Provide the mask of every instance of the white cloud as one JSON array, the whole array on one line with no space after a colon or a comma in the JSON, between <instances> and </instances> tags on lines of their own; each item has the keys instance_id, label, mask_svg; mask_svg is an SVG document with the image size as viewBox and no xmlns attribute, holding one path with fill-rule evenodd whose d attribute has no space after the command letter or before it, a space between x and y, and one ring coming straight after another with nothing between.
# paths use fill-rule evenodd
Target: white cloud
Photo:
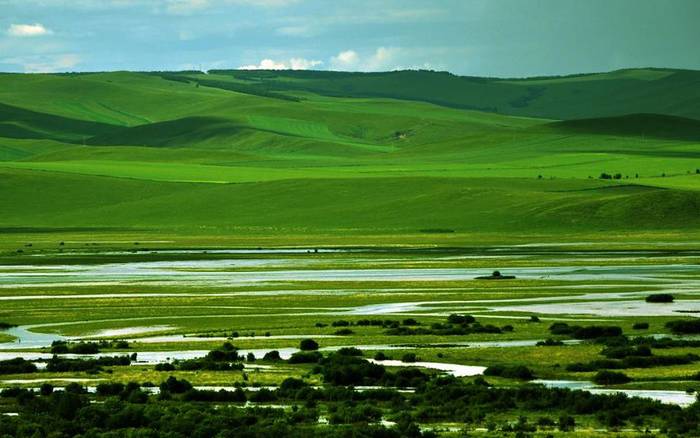
<instances>
[{"instance_id":1,"label":"white cloud","mask_svg":"<svg viewBox=\"0 0 700 438\"><path fill-rule=\"evenodd\" d=\"M322 65L323 63L322 61L314 60L309 60L302 58L292 58L289 63L292 70L307 70Z\"/></svg>"},{"instance_id":2,"label":"white cloud","mask_svg":"<svg viewBox=\"0 0 700 438\"><path fill-rule=\"evenodd\" d=\"M264 59L257 65L254 64L250 65L244 65L239 67L239 69L244 70L282 70L287 69L287 65L283 62L278 62L271 59Z\"/></svg>"},{"instance_id":3,"label":"white cloud","mask_svg":"<svg viewBox=\"0 0 700 438\"><path fill-rule=\"evenodd\" d=\"M373 71L397 69L396 63L400 49L394 48L379 47L369 56L362 56L353 50L346 50L331 58L331 68L336 70L359 71Z\"/></svg>"},{"instance_id":4,"label":"white cloud","mask_svg":"<svg viewBox=\"0 0 700 438\"><path fill-rule=\"evenodd\" d=\"M378 69L385 68L392 62L394 58L397 53L397 49L381 47L379 47L371 57L368 61L368 68L374 70Z\"/></svg>"},{"instance_id":5,"label":"white cloud","mask_svg":"<svg viewBox=\"0 0 700 438\"><path fill-rule=\"evenodd\" d=\"M7 31L8 35L15 37L34 37L48 35L53 33L51 30L38 23L32 24L11 24Z\"/></svg>"},{"instance_id":6,"label":"white cloud","mask_svg":"<svg viewBox=\"0 0 700 438\"><path fill-rule=\"evenodd\" d=\"M341 51L338 55L331 58L331 64L332 68L341 70L348 69L356 68L359 62L359 57L358 53L353 50L348 50L346 51Z\"/></svg>"},{"instance_id":7,"label":"white cloud","mask_svg":"<svg viewBox=\"0 0 700 438\"><path fill-rule=\"evenodd\" d=\"M304 58L293 58L288 61L276 61L272 59L263 59L259 64L245 65L238 67L242 70L285 70L289 69L294 70L307 70L322 65L323 61L313 60L308 60Z\"/></svg>"},{"instance_id":8,"label":"white cloud","mask_svg":"<svg viewBox=\"0 0 700 438\"><path fill-rule=\"evenodd\" d=\"M364 72L383 71L390 71L412 69L425 69L444 68L441 66L436 66L431 63L433 59L443 59L450 55L449 51L439 48L413 48L391 47L379 47L372 52L361 54L353 50L349 50L343 51L330 59L330 69L342 71L360 71Z\"/></svg>"}]
</instances>

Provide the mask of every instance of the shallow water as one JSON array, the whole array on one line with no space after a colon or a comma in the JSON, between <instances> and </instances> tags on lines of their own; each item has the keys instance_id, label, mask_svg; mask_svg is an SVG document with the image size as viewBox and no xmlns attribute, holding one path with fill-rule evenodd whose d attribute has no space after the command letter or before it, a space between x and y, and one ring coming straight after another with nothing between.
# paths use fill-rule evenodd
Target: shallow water
<instances>
[{"instance_id":1,"label":"shallow water","mask_svg":"<svg viewBox=\"0 0 700 438\"><path fill-rule=\"evenodd\" d=\"M335 315L444 315L458 311L476 312L488 316L489 312L523 312L549 315L632 316L700 316L700 300L679 300L670 304L652 304L644 302L643 297L654 291L693 293L700 291L700 266L693 264L675 264L596 266L602 260L585 253L569 252L567 257L578 262L588 260L592 264L585 266L548 266L522 267L501 270L522 279L564 282L572 282L565 285L540 284L532 289L570 288L572 295L510 299L391 302L344 308L295 309L291 308L273 309L280 312L262 316L252 307L232 306L227 308L250 309L249 313L222 315L135 317L88 321L69 321L12 328L4 332L18 338L18 342L0 344L0 350L48 347L54 340L72 340L78 338L32 331L70 325L111 322L119 326L80 336L84 339L125 337L177 329L170 320L196 318L227 318ZM114 263L97 265L25 266L0 266L0 287L44 287L60 285L83 286L97 284L153 284L215 287L261 285L292 281L426 281L471 280L477 276L491 274L491 269L457 268L307 269L319 259L270 258L262 259L200 260ZM356 294L357 290L281 290L198 293L127 293L50 295L52 294L0 296L0 301L103 298L198 297L230 297L248 295L273 295ZM616 390L596 387L588 382L542 381L548 384L600 393L621 392L634 396L653 398L664 402L685 405L692 403L694 396L677 391ZM130 339L144 343L213 342L266 339L324 338L334 335L290 335L229 338L179 335L159 335ZM471 376L483 373L484 367L432 362L407 363L396 361L382 361L384 366L421 367L443 371L458 376ZM137 365L151 365L168 361L203 357L209 350L138 352ZM498 348L534 346L539 340L473 342L453 341L446 337L444 343L422 345L444 348ZM0 351L0 359L19 357L35 361L52 358L51 353ZM419 345L386 344L382 345L354 345L364 351L419 349ZM305 252L309 249L286 249L282 250L231 250L230 254L280 254ZM574 294L578 288L592 289L617 287L624 292L612 292ZM362 290L369 293L401 293L412 289L396 288ZM273 349L240 350L242 356L252 352L258 359ZM284 360L299 350L294 348L276 349ZM456 289L432 288L424 289L439 293L454 293ZM620 258L610 253L609 260L633 262L633 258ZM465 255L442 257L442 259L482 257ZM696 314L678 313L678 310L699 310ZM412 263L432 260L428 254L424 259L411 260ZM323 347L321 351L333 351L343 347ZM135 327L123 327L125 321L134 321ZM128 353L105 353L93 356L111 356ZM646 253L627 253L636 257L647 257ZM65 355L64 357L86 358L90 355ZM160 320L164 325L146 325ZM511 254L508 258L528 256ZM380 262L369 258L357 260Z\"/></svg>"},{"instance_id":2,"label":"shallow water","mask_svg":"<svg viewBox=\"0 0 700 438\"><path fill-rule=\"evenodd\" d=\"M12 327L1 332L16 338L13 342L0 343L0 350L6 349L27 348L41 348L49 346L55 341L67 340L68 338L57 334L36 332L31 330L29 330L35 326L20 326L16 327Z\"/></svg>"},{"instance_id":3,"label":"shallow water","mask_svg":"<svg viewBox=\"0 0 700 438\"><path fill-rule=\"evenodd\" d=\"M135 335L153 332L158 332L172 330L177 328L170 325L161 325L159 326L154 326L132 327L113 329L106 329L87 335L81 336L82 339L101 338L117 338L131 335Z\"/></svg>"},{"instance_id":4,"label":"shallow water","mask_svg":"<svg viewBox=\"0 0 700 438\"><path fill-rule=\"evenodd\" d=\"M136 249L129 251L108 251L94 252L86 251L70 252L68 251L52 255L64 256L87 255L111 255L168 254L256 254L264 255L267 254L300 254L347 253L368 252L368 250L349 248L345 249L341 248L329 249L308 247L310 248L248 248L226 249L174 249L170 250L156 249Z\"/></svg>"},{"instance_id":5,"label":"shallow water","mask_svg":"<svg viewBox=\"0 0 700 438\"><path fill-rule=\"evenodd\" d=\"M673 404L685 407L692 405L697 399L696 394L689 394L683 391L665 390L649 390L627 389L604 388L594 384L593 382L583 381L557 380L533 380L531 383L541 384L547 387L554 388L563 388L575 390L582 390L590 392L594 394L625 394L631 397L647 398L659 401L666 404Z\"/></svg>"},{"instance_id":6,"label":"shallow water","mask_svg":"<svg viewBox=\"0 0 700 438\"><path fill-rule=\"evenodd\" d=\"M0 383L7 385L16 385L37 383L50 382L57 382L80 383L102 381L109 380L104 378L37 378L35 379L20 379L0 380Z\"/></svg>"},{"instance_id":7,"label":"shallow water","mask_svg":"<svg viewBox=\"0 0 700 438\"><path fill-rule=\"evenodd\" d=\"M389 360L379 361L372 359L368 359L369 362L379 364L388 367L412 367L432 369L436 370L443 371L456 377L464 377L480 375L486 370L486 367L433 362L424 362L420 361L414 362L404 362L396 360Z\"/></svg>"},{"instance_id":8,"label":"shallow water","mask_svg":"<svg viewBox=\"0 0 700 438\"><path fill-rule=\"evenodd\" d=\"M342 269L247 271L229 271L233 269L264 267L281 267L300 264L300 260L288 259L232 259L228 260L201 260L115 263L96 265L64 265L56 266L28 265L0 267L0 285L7 286L65 284L98 283L105 282L199 284L220 285L251 284L286 281L413 281L470 280L478 276L488 275L492 272L488 269L432 268ZM570 281L603 281L608 280L650 282L669 282L669 275L682 276L692 276L686 280L699 281L693 277L698 271L698 265L660 264L658 265L520 267L507 269L507 274L523 279L536 279Z\"/></svg>"},{"instance_id":9,"label":"shallow water","mask_svg":"<svg viewBox=\"0 0 700 438\"><path fill-rule=\"evenodd\" d=\"M105 293L71 294L50 295L46 294L12 295L0 296L0 301L47 300L65 300L98 299L141 298L199 297L201 298L220 297L261 296L310 295L346 295L357 294L358 289L268 289L264 290L241 290L233 292L199 292L195 293L185 292L159 292ZM414 292L418 289L408 288L373 288L369 289L363 288L362 292L370 292L378 294L389 294L405 292ZM430 288L431 293L436 294L443 292L454 293L456 288ZM62 284L53 284L50 286L65 286Z\"/></svg>"},{"instance_id":10,"label":"shallow water","mask_svg":"<svg viewBox=\"0 0 700 438\"><path fill-rule=\"evenodd\" d=\"M648 303L640 299L633 301L602 301L534 304L530 304L492 308L490 310L528 312L542 314L574 314L615 317L630 316L677 316L700 317L700 300L677 300L672 303Z\"/></svg>"},{"instance_id":11,"label":"shallow water","mask_svg":"<svg viewBox=\"0 0 700 438\"><path fill-rule=\"evenodd\" d=\"M342 337L337 335L321 335L316 334L312 335L273 335L267 336L263 335L257 336L243 336L233 337L213 336L209 337L203 336L179 335L168 335L129 339L128 342L147 343L171 343L194 342L235 342L238 340L258 340L281 339L301 339L312 338L316 339L335 338Z\"/></svg>"}]
</instances>

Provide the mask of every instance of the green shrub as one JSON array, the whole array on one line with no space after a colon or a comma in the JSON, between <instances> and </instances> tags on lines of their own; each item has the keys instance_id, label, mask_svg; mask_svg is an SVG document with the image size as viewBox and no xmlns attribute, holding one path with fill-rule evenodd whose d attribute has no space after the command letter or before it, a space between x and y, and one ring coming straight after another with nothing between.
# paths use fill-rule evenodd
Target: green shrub
<instances>
[{"instance_id":1,"label":"green shrub","mask_svg":"<svg viewBox=\"0 0 700 438\"><path fill-rule=\"evenodd\" d=\"M318 351L304 351L298 352L293 354L288 361L291 364L312 363L316 363L320 361L323 357Z\"/></svg>"},{"instance_id":2,"label":"green shrub","mask_svg":"<svg viewBox=\"0 0 700 438\"><path fill-rule=\"evenodd\" d=\"M693 320L681 320L671 321L665 324L666 327L670 329L673 333L678 334L700 334L700 319Z\"/></svg>"},{"instance_id":3,"label":"green shrub","mask_svg":"<svg viewBox=\"0 0 700 438\"><path fill-rule=\"evenodd\" d=\"M417 358L416 354L414 353L406 353L402 356L401 360L402 362L411 363L416 362Z\"/></svg>"},{"instance_id":4,"label":"green shrub","mask_svg":"<svg viewBox=\"0 0 700 438\"><path fill-rule=\"evenodd\" d=\"M645 301L649 303L670 303L674 301L674 296L670 294L662 293L660 294L652 294L646 297Z\"/></svg>"},{"instance_id":5,"label":"green shrub","mask_svg":"<svg viewBox=\"0 0 700 438\"><path fill-rule=\"evenodd\" d=\"M22 358L16 358L7 360L0 361L0 374L17 374L32 373L37 372L37 367L33 363L26 360Z\"/></svg>"},{"instance_id":6,"label":"green shrub","mask_svg":"<svg viewBox=\"0 0 700 438\"><path fill-rule=\"evenodd\" d=\"M280 361L282 360L278 350L273 350L268 352L263 356L263 360L266 361Z\"/></svg>"},{"instance_id":7,"label":"green shrub","mask_svg":"<svg viewBox=\"0 0 700 438\"><path fill-rule=\"evenodd\" d=\"M500 365L496 365L487 368L484 372L484 375L491 376L497 376L507 378L517 379L524 380L532 380L534 377L534 373L530 369L523 365L509 366Z\"/></svg>"},{"instance_id":8,"label":"green shrub","mask_svg":"<svg viewBox=\"0 0 700 438\"><path fill-rule=\"evenodd\" d=\"M603 385L607 385L624 384L630 382L632 379L627 376L626 374L619 372L604 370L598 372L593 378L593 382L597 384Z\"/></svg>"},{"instance_id":9,"label":"green shrub","mask_svg":"<svg viewBox=\"0 0 700 438\"><path fill-rule=\"evenodd\" d=\"M300 350L305 351L311 351L318 350L319 346L317 342L312 339L303 339L300 343L300 347L299 345Z\"/></svg>"}]
</instances>

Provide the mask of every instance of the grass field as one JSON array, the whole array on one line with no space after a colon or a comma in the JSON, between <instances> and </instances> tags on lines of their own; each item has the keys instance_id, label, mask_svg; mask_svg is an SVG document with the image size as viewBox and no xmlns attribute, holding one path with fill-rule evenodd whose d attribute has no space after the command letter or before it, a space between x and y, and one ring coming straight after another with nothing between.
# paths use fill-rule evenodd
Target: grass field
<instances>
[{"instance_id":1,"label":"grass field","mask_svg":"<svg viewBox=\"0 0 700 438\"><path fill-rule=\"evenodd\" d=\"M523 234L609 231L617 235L622 231L680 234L697 229L699 162L697 152L700 122L694 121L692 92L678 112L647 96L660 87L681 87L695 72L640 70L589 76L513 81L472 81L422 72L381 75L342 75L328 79L323 74L230 72L154 74L120 72L73 75L1 75L0 200L6 207L0 213L0 226L9 229L117 228L180 235L278 235L282 242L287 235L421 235L420 230L449 229L457 234L504 233L504 242ZM578 115L554 111L572 105L549 102L572 87L594 87L601 92L589 94L591 108L607 108L602 91L619 86L631 93L632 87L650 87L645 98L630 93L625 103L655 115L624 115L631 112L585 114L590 120L558 122ZM395 87L439 94L442 87L451 82L464 85L460 99L473 99L509 115L464 109L462 104L443 106L417 95L401 95ZM548 89L519 110L501 111L497 97L518 100L514 91L536 87ZM352 80L355 91L346 96L326 87ZM371 90L388 80L394 84L379 95ZM427 81L420 89L407 87L423 75ZM601 172L621 179L600 180ZM536 110L547 103L553 111Z\"/></svg>"},{"instance_id":2,"label":"grass field","mask_svg":"<svg viewBox=\"0 0 700 438\"><path fill-rule=\"evenodd\" d=\"M317 365L260 360L267 351L278 350L287 358L304 338L314 338L327 358L340 347L358 346L368 359L381 351L397 361L412 353L428 375L441 373L432 363L458 367L524 366L535 376L527 379L490 374L484 378L498 389L525 388L533 378L558 386L590 384L593 391L621 390L635 396L651 390L684 407L694 403L700 350L696 337L673 334L666 323L699 317L700 202L700 116L696 83L700 72L640 69L571 77L514 79L465 78L434 72L399 72L375 74L237 71L36 75L1 74L0 84L0 322L18 326L0 332L0 358L26 357L45 365L54 340L128 340L129 349L103 344L102 354L137 353L138 366L106 366L87 371L17 373L0 375L0 387L37 387L44 381L63 387L75 378L89 388L105 382L159 383L172 375L198 386L274 386L292 376L316 387L325 383ZM629 346L639 337L673 337L675 344L667 348L648 338L654 360L679 362L623 367L629 383L594 386L597 370L580 368L608 358L602 353L615 341ZM257 357L241 370L156 371L156 363L202 356L227 341ZM459 431L486 433L490 422L514 424L524 410L507 406L474 419L435 420L429 410L415 409L414 419L451 437ZM629 431L601 414L578 413L576 433L599 437L614 432L633 435L644 426L666 436L658 420L623 420ZM554 323L619 327L625 336L597 342L551 331ZM447 334L440 328L451 314L472 315L489 330ZM673 293L673 304L649 304L644 298L651 293ZM511 280L476 280L496 270L517 276ZM0 397L0 412L14 412L17 406ZM323 402L319 408L325 416L338 406ZM364 325L367 320L397 321L392 325ZM534 345L548 338L565 343L548 346ZM474 375L463 375L461 381L483 383ZM399 415L384 405L392 422ZM557 418L567 411L545 412Z\"/></svg>"}]
</instances>

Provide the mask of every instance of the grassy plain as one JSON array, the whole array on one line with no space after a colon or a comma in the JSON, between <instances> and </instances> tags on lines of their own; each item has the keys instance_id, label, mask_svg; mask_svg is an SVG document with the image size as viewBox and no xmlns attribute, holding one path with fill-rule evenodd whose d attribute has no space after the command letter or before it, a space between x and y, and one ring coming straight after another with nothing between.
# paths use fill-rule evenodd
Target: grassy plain
<instances>
[{"instance_id":1,"label":"grassy plain","mask_svg":"<svg viewBox=\"0 0 700 438\"><path fill-rule=\"evenodd\" d=\"M372 75L270 72L99 73L74 75L0 75L0 320L40 333L81 339L125 329L137 330L101 338L130 340L130 353L176 353L217 348L226 338L241 350L296 349L302 336L317 339L325 355L342 346L360 346L369 358L380 350L397 360L411 352L424 361L474 366L524 365L540 379L589 381L595 373L566 370L568 365L602 359L603 345L589 342L543 347L531 343L548 338L572 340L549 332L551 323L619 326L627 336L668 335L667 321L697 317L697 267L700 257L700 127L694 72L644 69L571 77L522 80L476 80L420 71ZM153 364L107 367L98 372L3 374L0 385L39 386L32 379L92 379L159 383L171 374L197 385L276 385L293 376L315 385L323 383L311 365L258 361L266 367L242 371L155 371ZM384 327L355 325L363 319L416 320L423 329L444 321L451 313L473 314L481 324L503 328L502 333L395 335ZM698 388L695 363L623 370L633 380L616 388L682 391ZM676 303L651 313L643 307L645 294L672 290ZM50 351L10 342L10 332L1 332L5 355ZM518 273L516 279L493 282L473 279L496 269ZM655 356L700 354L700 347L654 348ZM526 385L519 379L487 377L497 388ZM592 437L598 420L582 415L576 421ZM295 253L229 251L301 248ZM351 333L337 334L339 320L349 321ZM177 343L148 337L187 335ZM505 410L498 419L514 420L520 413ZM633 329L638 322L649 323L648 330ZM102 348L114 355L125 350Z\"/></svg>"},{"instance_id":2,"label":"grassy plain","mask_svg":"<svg viewBox=\"0 0 700 438\"><path fill-rule=\"evenodd\" d=\"M632 239L678 240L698 229L698 123L693 112L674 112L662 104L648 111L640 96L629 96L630 104L658 115L590 114L588 121L558 122L571 114L545 115L535 108L548 102L547 94L526 103L533 112L525 118L516 111L482 112L460 107L453 108L398 94L343 96L325 92L323 75L286 74L246 77L247 73L214 72L209 75L183 73L174 75L119 72L76 75L2 75L0 91L3 119L0 129L0 202L8 207L0 212L3 241L15 239L15 234L54 231L58 241L82 230L91 237L111 231L143 240L175 240L187 245L217 241L235 244L342 244L344 240L375 245L398 243L447 245L500 239L503 244L535 239L569 240L572 231L588 239L603 231L622 241L628 233ZM641 70L571 78L539 79L532 83L548 82L550 88L595 86L658 87L681 83L691 72ZM355 90L382 76L362 75L332 79L357 81ZM514 91L526 89L522 83L505 81L496 85ZM260 92L261 83L296 101ZM258 88L226 89L227 84L253 84ZM453 235L426 234L420 230L451 230ZM599 174L621 175L619 180L598 180ZM605 108L601 95L592 94L593 103ZM490 95L472 90L474 98L491 99ZM479 84L457 80L469 89Z\"/></svg>"}]
</instances>

